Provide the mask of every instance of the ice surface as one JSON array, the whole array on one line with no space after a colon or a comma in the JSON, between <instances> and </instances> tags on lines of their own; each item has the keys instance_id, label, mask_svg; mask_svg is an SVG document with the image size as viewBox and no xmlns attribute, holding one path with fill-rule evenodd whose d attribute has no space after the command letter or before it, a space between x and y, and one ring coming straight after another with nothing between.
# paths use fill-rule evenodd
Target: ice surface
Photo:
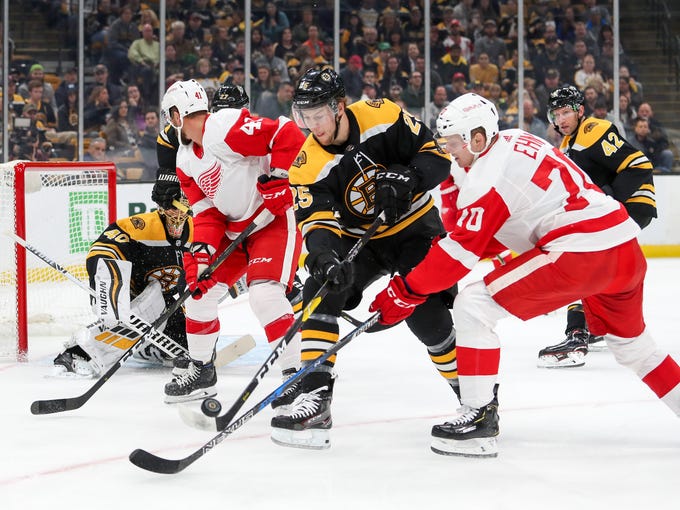
<instances>
[{"instance_id":1,"label":"ice surface","mask_svg":"<svg viewBox=\"0 0 680 510\"><path fill-rule=\"evenodd\" d=\"M431 365L422 346L403 325L378 334L362 335L340 352L333 410L332 448L322 452L277 447L269 439L270 410L264 411L179 475L157 475L140 470L126 459L134 448L143 448L168 458L183 458L214 435L186 427L173 407L162 403L162 387L169 378L169 370L124 366L82 409L56 415L32 416L28 410L32 400L79 395L92 381L45 378L62 341L53 339L32 339L29 363L0 363L0 386L4 402L0 420L0 509L157 509L164 508L293 509L493 509L600 509L678 508L677 480L680 473L680 422L631 372L617 365L608 351L589 353L585 367L565 370L536 369L537 350L560 339L565 325L565 310L526 322L509 318L498 327L503 344L500 381L501 432L498 459L474 459L437 456L429 450L431 426L450 417L455 410L453 394ZM648 327L658 342L679 360L677 287L680 259L650 259L645 306ZM262 332L243 297L222 306L223 333L231 335L254 333L259 346L241 360L219 371L219 396L228 406L247 384L268 352ZM281 382L276 372L267 377L246 408ZM376 290L374 286L354 315L367 318L367 307ZM482 263L467 282L490 268Z\"/></svg>"}]
</instances>

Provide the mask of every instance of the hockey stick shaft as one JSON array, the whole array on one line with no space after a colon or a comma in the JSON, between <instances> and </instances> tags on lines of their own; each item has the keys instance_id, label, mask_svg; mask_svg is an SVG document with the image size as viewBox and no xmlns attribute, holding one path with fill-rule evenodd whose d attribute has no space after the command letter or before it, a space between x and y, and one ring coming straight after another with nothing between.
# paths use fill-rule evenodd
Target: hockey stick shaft
<instances>
[{"instance_id":1,"label":"hockey stick shaft","mask_svg":"<svg viewBox=\"0 0 680 510\"><path fill-rule=\"evenodd\" d=\"M303 309L301 314L296 319L272 351L245 389L224 415L217 417L217 428L222 429L226 427L245 403L285 349L299 329L302 323L309 317L329 291L328 281L326 281ZM348 252L345 258L345 262L352 262L361 250L385 221L384 213L381 213Z\"/></svg>"},{"instance_id":2,"label":"hockey stick shaft","mask_svg":"<svg viewBox=\"0 0 680 510\"><path fill-rule=\"evenodd\" d=\"M306 365L258 403L235 420L227 427L220 430L218 434L200 448L187 457L178 460L161 458L145 450L137 449L130 454L129 459L133 464L142 469L161 474L175 474L183 470L207 453L260 412L266 408L290 386L313 370L345 346L360 334L378 322L380 314L376 313L336 343L321 356Z\"/></svg>"},{"instance_id":3,"label":"hockey stick shaft","mask_svg":"<svg viewBox=\"0 0 680 510\"><path fill-rule=\"evenodd\" d=\"M72 410L82 407L117 371L133 353L143 345L142 341L150 329L141 336L139 341L132 345L86 392L76 397L37 401L31 404L31 414L49 414ZM265 208L217 258L202 274L200 278L204 279L209 277L229 255L235 251L238 247L269 213ZM164 313L151 324L151 328L157 328L167 320L192 293L187 289Z\"/></svg>"}]
</instances>

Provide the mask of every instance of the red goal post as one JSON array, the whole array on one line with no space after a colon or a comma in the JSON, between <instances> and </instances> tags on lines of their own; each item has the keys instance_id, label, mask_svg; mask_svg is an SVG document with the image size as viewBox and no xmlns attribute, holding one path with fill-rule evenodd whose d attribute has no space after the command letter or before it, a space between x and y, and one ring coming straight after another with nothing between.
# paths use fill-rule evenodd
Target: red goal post
<instances>
[{"instance_id":1,"label":"red goal post","mask_svg":"<svg viewBox=\"0 0 680 510\"><path fill-rule=\"evenodd\" d=\"M11 231L48 255L83 281L88 281L84 263L89 246L116 217L116 166L109 162L38 162L16 161L0 164L0 224L3 231ZM66 335L94 320L88 297L76 285L32 255L6 235L0 235L0 358L26 359L29 335Z\"/></svg>"}]
</instances>

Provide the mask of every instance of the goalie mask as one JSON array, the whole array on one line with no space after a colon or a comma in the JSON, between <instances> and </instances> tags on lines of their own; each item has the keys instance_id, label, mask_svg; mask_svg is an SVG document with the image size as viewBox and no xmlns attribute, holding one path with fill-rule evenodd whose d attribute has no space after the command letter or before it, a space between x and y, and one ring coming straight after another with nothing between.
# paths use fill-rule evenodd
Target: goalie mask
<instances>
[{"instance_id":1,"label":"goalie mask","mask_svg":"<svg viewBox=\"0 0 680 510\"><path fill-rule=\"evenodd\" d=\"M183 195L177 200L173 201L173 207L166 209L159 207L159 212L164 219L167 232L172 238L179 239L182 235L183 229L188 217L191 212L190 205L186 197Z\"/></svg>"}]
</instances>

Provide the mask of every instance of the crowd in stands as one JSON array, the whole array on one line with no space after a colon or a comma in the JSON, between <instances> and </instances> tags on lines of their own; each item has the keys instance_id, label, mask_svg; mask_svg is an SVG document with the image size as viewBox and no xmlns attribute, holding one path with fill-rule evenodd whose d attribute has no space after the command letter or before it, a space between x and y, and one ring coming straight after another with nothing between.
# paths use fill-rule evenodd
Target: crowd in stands
<instances>
[{"instance_id":1,"label":"crowd in stands","mask_svg":"<svg viewBox=\"0 0 680 510\"><path fill-rule=\"evenodd\" d=\"M644 98L643 85L636 78L634 64L619 47L620 116L613 118L613 35L609 2L594 0L526 0L526 30L523 97L518 97L517 0L434 0L431 6L431 68L425 69L423 0L343 0L340 39L340 67L349 100L389 98L419 118L427 117L432 128L439 112L455 98L472 90L492 100L498 108L504 128L519 126L558 144L559 136L547 120L547 99L551 91L566 84L576 85L585 94L587 114L612 120L622 133L651 157L657 170L670 171L674 162L667 135ZM178 80L193 78L200 82L211 96L222 83L244 84L250 78L251 112L268 117L289 116L296 79L310 67L334 63L333 0L315 2L252 0L251 67L245 70L245 28L242 3L220 0L166 0L165 87ZM161 22L156 11L138 0L97 0L95 9L85 16L86 65L94 70L85 88L84 127L87 138L106 141L108 158L143 167L142 177L154 175L156 154L149 150L158 121L159 30ZM12 68L10 91L25 106L15 109L16 115L26 117L46 135L37 138L51 143L72 139L77 128L77 69L69 69L60 77L56 91L44 78L44 68L36 61L24 76ZM425 104L425 77L429 73L431 87L429 104ZM523 119L518 122L520 100L523 107ZM55 3L41 0L36 8Z\"/></svg>"}]
</instances>

